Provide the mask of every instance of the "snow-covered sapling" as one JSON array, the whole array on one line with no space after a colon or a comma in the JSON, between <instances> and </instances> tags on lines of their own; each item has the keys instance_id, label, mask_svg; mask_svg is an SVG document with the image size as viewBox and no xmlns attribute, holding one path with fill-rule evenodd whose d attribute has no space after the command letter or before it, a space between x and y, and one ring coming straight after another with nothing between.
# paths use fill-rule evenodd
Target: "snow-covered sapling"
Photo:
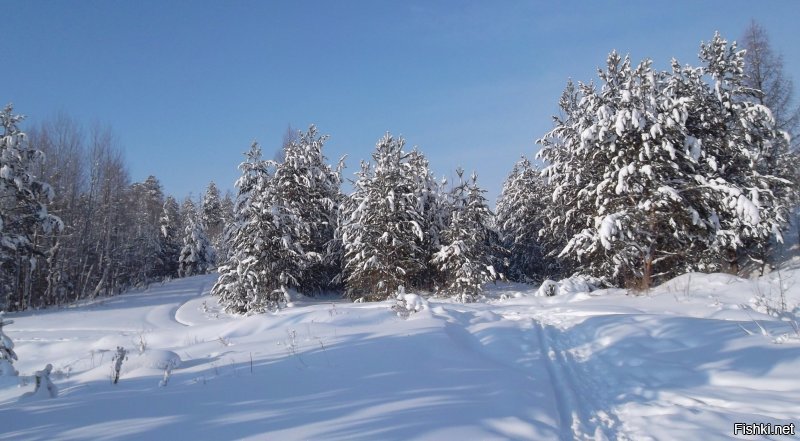
<instances>
[{"instance_id":1,"label":"snow-covered sapling","mask_svg":"<svg viewBox=\"0 0 800 441\"><path fill-rule=\"evenodd\" d=\"M13 367L13 361L17 361L17 356L13 349L14 345L13 341L3 333L3 327L14 322L11 320L4 320L3 317L4 312L0 312L0 376L15 376L19 374Z\"/></svg>"},{"instance_id":2,"label":"snow-covered sapling","mask_svg":"<svg viewBox=\"0 0 800 441\"><path fill-rule=\"evenodd\" d=\"M122 346L117 346L116 353L112 359L113 363L114 363L113 368L114 369L113 376L113 384L117 384L119 379L120 372L122 365L123 361L127 359L127 352Z\"/></svg>"},{"instance_id":3,"label":"snow-covered sapling","mask_svg":"<svg viewBox=\"0 0 800 441\"><path fill-rule=\"evenodd\" d=\"M298 351L299 346L297 340L297 335L296 330L292 329L287 329L286 331L289 339L286 341L284 343L288 353L294 357L302 367L309 367L303 359Z\"/></svg>"},{"instance_id":4,"label":"snow-covered sapling","mask_svg":"<svg viewBox=\"0 0 800 441\"><path fill-rule=\"evenodd\" d=\"M142 354L146 351L147 347L147 339L146 339L144 331L143 331L139 333L139 340L137 344L138 349L140 354Z\"/></svg>"},{"instance_id":5,"label":"snow-covered sapling","mask_svg":"<svg viewBox=\"0 0 800 441\"><path fill-rule=\"evenodd\" d=\"M50 379L50 375L52 371L53 367L51 364L47 364L44 370L36 371L34 375L35 379L35 388L31 396L40 396L54 398L58 396L58 389L52 382Z\"/></svg>"},{"instance_id":6,"label":"snow-covered sapling","mask_svg":"<svg viewBox=\"0 0 800 441\"><path fill-rule=\"evenodd\" d=\"M537 291L536 296L554 296L558 294L559 288L558 282L552 280L548 279L543 281L540 287Z\"/></svg>"},{"instance_id":7,"label":"snow-covered sapling","mask_svg":"<svg viewBox=\"0 0 800 441\"><path fill-rule=\"evenodd\" d=\"M397 313L398 317L406 319L412 314L428 308L428 302L422 297L416 294L406 294L402 286L401 286L396 296L397 302L390 308Z\"/></svg>"},{"instance_id":8,"label":"snow-covered sapling","mask_svg":"<svg viewBox=\"0 0 800 441\"><path fill-rule=\"evenodd\" d=\"M159 383L159 387L166 387L171 376L171 372L178 364L176 360L171 359L166 362L165 367L163 379Z\"/></svg>"}]
</instances>

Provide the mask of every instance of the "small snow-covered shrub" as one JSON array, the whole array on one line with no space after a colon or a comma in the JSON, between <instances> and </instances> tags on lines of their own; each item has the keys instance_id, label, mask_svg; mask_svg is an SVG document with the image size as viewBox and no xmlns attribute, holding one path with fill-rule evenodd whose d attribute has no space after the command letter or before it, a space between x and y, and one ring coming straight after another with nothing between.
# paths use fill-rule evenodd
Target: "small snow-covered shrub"
<instances>
[{"instance_id":1,"label":"small snow-covered shrub","mask_svg":"<svg viewBox=\"0 0 800 441\"><path fill-rule=\"evenodd\" d=\"M552 280L545 280L537 291L535 296L551 296L569 294L584 292L590 292L600 288L602 284L599 279L581 275L575 275L565 279L561 280L557 282Z\"/></svg>"},{"instance_id":2,"label":"small snow-covered shrub","mask_svg":"<svg viewBox=\"0 0 800 441\"><path fill-rule=\"evenodd\" d=\"M422 297L416 294L406 294L402 292L397 295L397 302L392 306L392 310L396 312L399 317L403 318L407 318L412 314L429 308L428 302Z\"/></svg>"},{"instance_id":3,"label":"small snow-covered shrub","mask_svg":"<svg viewBox=\"0 0 800 441\"><path fill-rule=\"evenodd\" d=\"M127 351L123 347L117 346L116 353L112 359L113 365L113 371L112 376L113 380L113 384L117 384L118 382L123 361L127 359Z\"/></svg>"},{"instance_id":4,"label":"small snow-covered shrub","mask_svg":"<svg viewBox=\"0 0 800 441\"><path fill-rule=\"evenodd\" d=\"M126 371L141 368L162 370L167 369L173 369L178 367L181 365L182 361L179 355L173 351L160 349L148 349L146 352L130 360L126 366Z\"/></svg>"},{"instance_id":5,"label":"small snow-covered shrub","mask_svg":"<svg viewBox=\"0 0 800 441\"><path fill-rule=\"evenodd\" d=\"M536 296L555 296L558 292L559 287L558 282L548 279L543 281L540 287L536 292Z\"/></svg>"},{"instance_id":6,"label":"small snow-covered shrub","mask_svg":"<svg viewBox=\"0 0 800 441\"><path fill-rule=\"evenodd\" d=\"M4 312L0 312L0 376L15 376L19 373L13 368L13 361L17 360L17 356L13 349L14 345L13 341L3 333L3 327L14 322L11 320L3 320L3 316Z\"/></svg>"},{"instance_id":7,"label":"small snow-covered shrub","mask_svg":"<svg viewBox=\"0 0 800 441\"><path fill-rule=\"evenodd\" d=\"M34 391L23 394L21 399L34 398L54 398L58 396L58 388L54 385L50 379L50 375L52 371L53 367L51 364L47 364L44 370L36 371L34 375L35 383L35 387Z\"/></svg>"},{"instance_id":8,"label":"small snow-covered shrub","mask_svg":"<svg viewBox=\"0 0 800 441\"><path fill-rule=\"evenodd\" d=\"M165 353L171 354L171 356L165 358L163 364L164 374L163 379L159 382L159 386L164 387L167 385L172 373L172 370L180 365L181 361L179 356L173 352L169 351L162 351Z\"/></svg>"},{"instance_id":9,"label":"small snow-covered shrub","mask_svg":"<svg viewBox=\"0 0 800 441\"><path fill-rule=\"evenodd\" d=\"M590 292L598 289L602 286L602 282L598 279L593 277L581 275L574 275L559 282L560 294L564 294L586 292Z\"/></svg>"}]
</instances>

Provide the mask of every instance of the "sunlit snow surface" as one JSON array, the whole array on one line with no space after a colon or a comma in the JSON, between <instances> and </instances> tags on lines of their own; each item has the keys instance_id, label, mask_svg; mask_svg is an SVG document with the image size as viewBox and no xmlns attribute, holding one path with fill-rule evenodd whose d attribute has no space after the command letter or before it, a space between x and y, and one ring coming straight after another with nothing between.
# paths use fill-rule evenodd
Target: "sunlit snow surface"
<instances>
[{"instance_id":1,"label":"sunlit snow surface","mask_svg":"<svg viewBox=\"0 0 800 441\"><path fill-rule=\"evenodd\" d=\"M66 309L7 314L16 322L3 329L16 345L22 379L52 362L60 395L53 399L20 399L33 385L20 386L20 378L0 376L0 439L26 440L103 439L447 440L556 439L731 439L734 422L800 423L800 339L789 321L793 314L768 315L769 308L782 310L781 291L788 310L797 313L800 300L800 271L786 270L753 282L726 275L687 274L636 297L623 290L571 292L554 297L535 297L536 287L508 284L490 288L487 301L466 305L430 299L404 320L391 307L395 302L355 304L338 300L299 299L280 313L246 317L227 316L208 293L216 277L202 276L155 285L149 289ZM112 355L118 345L129 350L118 385L111 384ZM163 387L166 365L174 366Z\"/></svg>"}]
</instances>

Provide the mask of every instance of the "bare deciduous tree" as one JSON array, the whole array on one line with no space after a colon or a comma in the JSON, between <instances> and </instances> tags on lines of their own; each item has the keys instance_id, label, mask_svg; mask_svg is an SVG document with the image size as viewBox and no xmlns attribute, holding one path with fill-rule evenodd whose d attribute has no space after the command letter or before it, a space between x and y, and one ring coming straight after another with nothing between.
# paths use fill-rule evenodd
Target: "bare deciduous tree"
<instances>
[{"instance_id":1,"label":"bare deciduous tree","mask_svg":"<svg viewBox=\"0 0 800 441\"><path fill-rule=\"evenodd\" d=\"M773 52L766 30L757 21L751 21L740 42L743 48L747 50L745 57L745 72L747 76L746 85L759 91L756 97L759 103L770 108L776 120L777 127L792 136L791 144L795 150L800 144L798 138L800 126L800 107L793 101L793 81L785 76L782 54Z\"/></svg>"}]
</instances>

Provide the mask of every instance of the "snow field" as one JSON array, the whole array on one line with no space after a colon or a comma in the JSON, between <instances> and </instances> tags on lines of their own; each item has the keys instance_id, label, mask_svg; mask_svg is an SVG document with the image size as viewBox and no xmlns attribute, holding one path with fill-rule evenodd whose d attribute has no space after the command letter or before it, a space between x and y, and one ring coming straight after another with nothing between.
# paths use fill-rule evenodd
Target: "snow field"
<instances>
[{"instance_id":1,"label":"snow field","mask_svg":"<svg viewBox=\"0 0 800 441\"><path fill-rule=\"evenodd\" d=\"M577 288L554 297L535 297L536 287L508 284L495 286L484 303L461 304L404 294L404 300L416 311L403 320L392 308L395 302L351 303L340 300L295 299L293 306L276 313L234 318L220 311L216 299L207 294L216 276L201 276L172 281L146 290L65 309L9 314L16 322L5 329L20 359L14 365L23 379L52 362L59 395L56 399L20 399L33 386L13 377L0 377L0 439L323 439L327 440L554 439L614 440L731 439L734 422L800 423L800 386L795 377L800 368L800 340L790 321L800 302L800 272L788 271L753 282L724 275L687 274L637 297L620 290L582 292ZM111 358L117 345L129 350L118 385L111 385ZM781 303L781 292L789 311L780 319L767 308ZM167 384L161 387L168 364L172 367Z\"/></svg>"}]
</instances>

